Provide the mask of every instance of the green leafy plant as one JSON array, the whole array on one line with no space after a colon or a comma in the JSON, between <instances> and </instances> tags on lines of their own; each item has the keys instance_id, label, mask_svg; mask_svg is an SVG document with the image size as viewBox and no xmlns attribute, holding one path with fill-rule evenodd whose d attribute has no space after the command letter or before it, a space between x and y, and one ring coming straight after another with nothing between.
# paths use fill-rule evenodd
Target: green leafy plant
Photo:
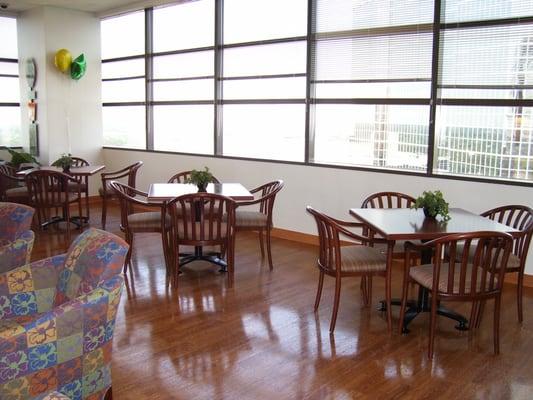
<instances>
[{"instance_id":1,"label":"green leafy plant","mask_svg":"<svg viewBox=\"0 0 533 400\"><path fill-rule=\"evenodd\" d=\"M449 204L445 200L441 191L437 190L438 191L424 191L423 194L416 199L414 204L411 208L417 209L423 207L424 213L427 217L435 218L439 214L445 222L451 218L449 214Z\"/></svg>"},{"instance_id":2,"label":"green leafy plant","mask_svg":"<svg viewBox=\"0 0 533 400\"><path fill-rule=\"evenodd\" d=\"M1 148L4 149L8 151L12 158L11 159L9 163L12 166L18 169L19 168L21 164L28 163L33 163L39 165L40 165L38 161L34 158L34 156L29 153L25 152L20 152L4 146L4 147Z\"/></svg>"},{"instance_id":3,"label":"green leafy plant","mask_svg":"<svg viewBox=\"0 0 533 400\"><path fill-rule=\"evenodd\" d=\"M188 183L197 184L199 191L205 191L208 184L213 181L213 176L208 167L204 167L204 170L192 170L190 177L186 182Z\"/></svg>"},{"instance_id":4,"label":"green leafy plant","mask_svg":"<svg viewBox=\"0 0 533 400\"><path fill-rule=\"evenodd\" d=\"M70 153L66 154L67 153L63 153L60 158L55 161L52 165L53 166L60 167L64 169L65 170L69 169L73 163L73 161Z\"/></svg>"}]
</instances>

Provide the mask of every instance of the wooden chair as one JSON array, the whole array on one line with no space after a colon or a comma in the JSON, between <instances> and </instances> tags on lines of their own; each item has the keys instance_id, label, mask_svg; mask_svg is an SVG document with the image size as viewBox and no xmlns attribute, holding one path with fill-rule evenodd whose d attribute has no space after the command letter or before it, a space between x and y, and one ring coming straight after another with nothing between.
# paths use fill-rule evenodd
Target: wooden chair
<instances>
[{"instance_id":1,"label":"wooden chair","mask_svg":"<svg viewBox=\"0 0 533 400\"><path fill-rule=\"evenodd\" d=\"M517 309L519 322L522 323L523 319L523 288L524 274L528 252L533 234L533 211L530 207L519 205L505 205L484 212L480 215L518 230L522 233L515 237L507 266L506 272L511 273L518 273L517 286ZM480 315L477 315L477 322L478 326L480 321ZM482 306L477 313L481 314Z\"/></svg>"},{"instance_id":2,"label":"wooden chair","mask_svg":"<svg viewBox=\"0 0 533 400\"><path fill-rule=\"evenodd\" d=\"M465 234L454 234L425 243L417 245L407 242L404 264L403 290L399 329L402 332L410 280L429 290L431 298L431 312L428 351L428 358L432 359L434 351L434 341L438 304L442 301L455 301L472 302L470 330L476 326L472 321L477 313L476 306L488 299L494 299L495 303L493 333L494 331L494 353L499 354L499 324L501 293L508 260L513 240L512 235L496 232L474 232ZM434 248L433 263L419 266L412 267L412 250L417 252ZM445 253L450 254L449 258L443 258Z\"/></svg>"},{"instance_id":3,"label":"wooden chair","mask_svg":"<svg viewBox=\"0 0 533 400\"><path fill-rule=\"evenodd\" d=\"M36 210L38 221L41 229L45 229L48 225L65 221L66 223L67 235L70 239L70 222L74 223L81 229L81 220L77 222L70 217L70 206L73 202L78 204L79 219L82 215L81 194L81 190L78 182L74 180L68 175L61 172L42 170L36 170L26 174L25 179L32 205ZM51 216L50 210L55 210L56 216ZM62 215L57 215L57 209L61 209ZM77 185L76 192L72 189Z\"/></svg>"},{"instance_id":4,"label":"wooden chair","mask_svg":"<svg viewBox=\"0 0 533 400\"><path fill-rule=\"evenodd\" d=\"M367 226L362 223L341 221L328 216L308 206L307 210L315 219L318 228L319 244L319 256L317 263L320 272L319 281L314 307L315 313L319 306L323 285L324 275L335 277L335 289L333 310L330 326L330 333L334 332L339 305L342 278L352 276L360 276L363 301L365 306L371 305L372 289L370 278L374 276L385 276L387 321L389 333L392 329L391 304L391 271L387 267L388 255L370 245L378 243L387 243L384 239L374 238L357 234L348 229L355 228L363 229ZM341 236L343 240L341 246Z\"/></svg>"},{"instance_id":5,"label":"wooden chair","mask_svg":"<svg viewBox=\"0 0 533 400\"><path fill-rule=\"evenodd\" d=\"M132 188L136 188L136 178L139 168L144 164L141 160L120 170L112 172L101 173L102 186L99 190L99 193L102 198L102 215L101 217L102 229L105 229L107 212L107 201L111 200L115 197L115 193L110 186L110 182L116 180L123 178L127 178L127 185Z\"/></svg>"},{"instance_id":6,"label":"wooden chair","mask_svg":"<svg viewBox=\"0 0 533 400\"><path fill-rule=\"evenodd\" d=\"M6 164L0 164L0 200L22 204L30 204L28 191L24 177L18 177L16 174L16 169Z\"/></svg>"},{"instance_id":7,"label":"wooden chair","mask_svg":"<svg viewBox=\"0 0 533 400\"><path fill-rule=\"evenodd\" d=\"M85 199L86 213L87 220L88 222L90 217L89 196L89 191L88 176L82 176L78 177L71 177L79 183L80 189L83 194ZM76 167L88 166L91 164L84 159L77 157L71 157L72 161L71 167L77 168ZM76 191L77 187L76 184L69 184L71 190Z\"/></svg>"},{"instance_id":8,"label":"wooden chair","mask_svg":"<svg viewBox=\"0 0 533 400\"><path fill-rule=\"evenodd\" d=\"M152 203L147 200L147 193L116 181L111 181L109 185L114 192L120 203L121 217L121 224L120 228L125 234L126 241L130 246L126 257L126 261L124 265L124 273L126 273L128 266L131 266L131 257L133 246L134 233L160 233L162 237L163 252L167 269L167 272L170 277L171 260L169 257L169 235L171 227L170 221L170 217L164 215L163 211L164 203ZM143 209L143 211L135 210L135 206ZM154 211L146 211L151 208Z\"/></svg>"},{"instance_id":9,"label":"wooden chair","mask_svg":"<svg viewBox=\"0 0 533 400\"><path fill-rule=\"evenodd\" d=\"M403 193L397 192L378 192L367 197L363 202L361 208L410 208L415 202L415 198ZM403 250L405 241L397 241L394 249L397 257L403 257ZM375 231L373 234L379 236Z\"/></svg>"},{"instance_id":10,"label":"wooden chair","mask_svg":"<svg viewBox=\"0 0 533 400\"><path fill-rule=\"evenodd\" d=\"M198 192L177 197L166 204L165 212L170 215L172 222L172 231L170 244L173 254L173 263L174 267L173 274L176 284L180 266L180 246L192 246L196 248L206 246L216 246L220 248L220 255L225 252L228 276L228 284L232 286L234 271L235 225L235 213L236 203L233 199L221 195L202 192Z\"/></svg>"},{"instance_id":11,"label":"wooden chair","mask_svg":"<svg viewBox=\"0 0 533 400\"><path fill-rule=\"evenodd\" d=\"M190 179L192 171L182 171L172 176L168 181L168 183L187 183L188 179ZM217 178L213 177L212 182L213 183L220 183L220 182Z\"/></svg>"},{"instance_id":12,"label":"wooden chair","mask_svg":"<svg viewBox=\"0 0 533 400\"><path fill-rule=\"evenodd\" d=\"M271 232L273 225L273 209L276 196L279 191L283 188L284 184L282 180L277 180L265 184L249 191L258 197L251 201L241 201L237 202L236 219L236 227L237 231L251 230L259 232L259 240L262 258L265 256L264 249L263 231L266 231L266 239L269 269L273 269L271 246ZM242 210L241 207L246 206L253 206L258 206L258 210L252 211Z\"/></svg>"}]
</instances>

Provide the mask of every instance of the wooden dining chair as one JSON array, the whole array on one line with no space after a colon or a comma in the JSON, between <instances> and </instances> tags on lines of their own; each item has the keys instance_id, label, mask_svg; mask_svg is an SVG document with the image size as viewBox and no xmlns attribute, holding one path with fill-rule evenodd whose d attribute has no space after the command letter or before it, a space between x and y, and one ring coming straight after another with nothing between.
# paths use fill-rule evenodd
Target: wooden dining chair
<instances>
[{"instance_id":1,"label":"wooden dining chair","mask_svg":"<svg viewBox=\"0 0 533 400\"><path fill-rule=\"evenodd\" d=\"M87 221L89 221L90 216L89 197L89 191L88 176L80 176L78 177L71 177L76 181L77 181L80 187L81 192L83 195L85 200L85 204ZM72 163L71 166L75 168L78 167L89 166L90 164L88 161L82 158L76 157L71 156ZM70 183L69 185L69 189L74 192L78 189L76 184Z\"/></svg>"},{"instance_id":2,"label":"wooden dining chair","mask_svg":"<svg viewBox=\"0 0 533 400\"><path fill-rule=\"evenodd\" d=\"M0 200L28 205L30 204L28 191L24 177L18 177L16 174L16 169L10 165L4 164L0 164Z\"/></svg>"},{"instance_id":3,"label":"wooden dining chair","mask_svg":"<svg viewBox=\"0 0 533 400\"><path fill-rule=\"evenodd\" d=\"M381 209L388 208L410 208L415 202L417 200L410 195L398 192L378 192L368 196L368 197L363 200L361 208L377 208ZM394 259L403 258L404 241L397 241L394 248ZM374 236L380 236L375 231ZM365 234L369 234L366 231Z\"/></svg>"},{"instance_id":4,"label":"wooden dining chair","mask_svg":"<svg viewBox=\"0 0 533 400\"><path fill-rule=\"evenodd\" d=\"M473 232L462 234L453 234L418 245L408 242L405 246L404 272L402 296L402 302L399 320L404 321L407 300L409 283L414 282L430 291L431 303L431 312L429 333L428 358L432 360L434 352L434 341L436 326L436 318L438 306L441 301L450 301L469 302L473 305L470 318L470 329L477 327L472 322L477 312L476 305L489 299L494 299L494 320L493 329L495 354L499 354L499 328L501 293L505 274L513 240L512 236L506 233L496 232ZM413 266L412 257L413 252L418 253L429 249L434 250L432 263L419 266ZM403 332L403 322L400 322L399 331ZM450 254L449 258L443 255Z\"/></svg>"},{"instance_id":5,"label":"wooden dining chair","mask_svg":"<svg viewBox=\"0 0 533 400\"><path fill-rule=\"evenodd\" d=\"M508 273L517 273L517 310L519 323L523 323L523 286L526 262L531 241L533 234L533 210L529 207L521 205L506 205L485 211L479 215L511 227L521 232L515 236L506 271ZM478 313L476 316L476 323L479 325L483 308L483 302L478 309ZM473 258L472 253L469 258Z\"/></svg>"},{"instance_id":6,"label":"wooden dining chair","mask_svg":"<svg viewBox=\"0 0 533 400\"><path fill-rule=\"evenodd\" d=\"M109 185L120 202L121 222L120 228L125 234L126 241L129 245L129 248L124 266L124 273L126 273L129 265L131 268L131 255L133 250L134 234L139 233L160 233L162 236L162 241L163 253L168 276L171 276L170 272L172 267L171 262L169 245L171 226L171 221L169 216L165 216L163 212L164 203L155 203L148 201L148 194L142 191L116 181L111 181Z\"/></svg>"},{"instance_id":7,"label":"wooden dining chair","mask_svg":"<svg viewBox=\"0 0 533 400\"><path fill-rule=\"evenodd\" d=\"M25 175L25 179L29 194L31 204L36 210L38 221L41 229L45 229L51 224L62 222L66 222L67 235L70 239L70 223L74 223L80 230L82 223L80 219L82 214L81 194L81 190L78 182L68 175L61 172L42 170L35 170ZM78 208L78 220L71 217L70 210L70 205L77 202ZM77 190L73 192L72 188L77 184ZM61 210L61 215L57 215L58 210ZM52 209L56 215L51 214Z\"/></svg>"},{"instance_id":8,"label":"wooden dining chair","mask_svg":"<svg viewBox=\"0 0 533 400\"><path fill-rule=\"evenodd\" d=\"M168 183L187 183L191 176L192 171L184 171L177 173L171 177L168 181ZM217 178L213 176L212 181L212 183L220 183L220 182Z\"/></svg>"},{"instance_id":9,"label":"wooden dining chair","mask_svg":"<svg viewBox=\"0 0 533 400\"><path fill-rule=\"evenodd\" d=\"M236 213L236 227L237 231L251 230L259 232L259 240L262 258L265 256L264 246L263 231L266 235L266 241L268 260L270 271L273 267L271 245L271 233L273 226L273 209L276 196L283 187L285 183L281 180L276 180L260 186L250 191L256 198L250 201L238 201ZM246 206L256 206L255 210L249 210L241 209Z\"/></svg>"},{"instance_id":10,"label":"wooden dining chair","mask_svg":"<svg viewBox=\"0 0 533 400\"><path fill-rule=\"evenodd\" d=\"M335 286L334 301L330 329L331 334L335 328L340 299L341 283L342 278L346 277L357 276L361 277L361 283L363 303L366 307L371 304L372 294L372 287L366 283L374 276L385 276L387 321L388 331L392 331L391 302L391 271L387 267L388 258L390 253L385 254L371 245L378 244L388 243L383 239L364 236L351 231L354 227L362 230L367 227L364 223L343 221L330 217L307 205L307 212L313 216L317 225L319 240L319 256L317 262L319 273L319 282L314 307L315 313L318 309L322 293L324 275L335 277Z\"/></svg>"},{"instance_id":11,"label":"wooden dining chair","mask_svg":"<svg viewBox=\"0 0 533 400\"><path fill-rule=\"evenodd\" d=\"M101 219L102 229L104 229L105 231L107 211L107 202L115 197L115 192L111 189L110 184L111 181L127 178L127 186L134 188L136 187L136 179L138 171L143 164L141 160L118 171L101 173L102 186L99 190L99 193L102 198L102 214Z\"/></svg>"},{"instance_id":12,"label":"wooden dining chair","mask_svg":"<svg viewBox=\"0 0 533 400\"><path fill-rule=\"evenodd\" d=\"M165 204L165 214L170 215L172 228L170 244L173 254L173 275L176 284L180 266L180 246L194 246L195 248L207 246L214 246L220 249L219 253L220 257L226 256L226 261L229 287L233 284L235 249L235 213L236 203L233 199L221 195L201 192L179 196Z\"/></svg>"}]
</instances>

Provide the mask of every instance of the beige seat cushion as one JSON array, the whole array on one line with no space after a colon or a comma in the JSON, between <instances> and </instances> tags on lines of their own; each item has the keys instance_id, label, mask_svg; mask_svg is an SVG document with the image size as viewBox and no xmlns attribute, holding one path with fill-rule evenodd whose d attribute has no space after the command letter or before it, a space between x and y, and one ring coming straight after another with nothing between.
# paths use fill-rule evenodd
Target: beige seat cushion
<instances>
[{"instance_id":1,"label":"beige seat cushion","mask_svg":"<svg viewBox=\"0 0 533 400\"><path fill-rule=\"evenodd\" d=\"M244 211L236 210L235 216L236 218L236 227L267 227L267 216L261 212L255 211Z\"/></svg>"},{"instance_id":2,"label":"beige seat cushion","mask_svg":"<svg viewBox=\"0 0 533 400\"><path fill-rule=\"evenodd\" d=\"M135 230L148 230L152 229L156 230L161 228L161 214L158 210L153 212L145 212L130 214L128 217L128 224L130 229ZM169 226L171 222L170 218L167 214L166 219L167 226Z\"/></svg>"},{"instance_id":3,"label":"beige seat cushion","mask_svg":"<svg viewBox=\"0 0 533 400\"><path fill-rule=\"evenodd\" d=\"M421 285L431 290L433 283L433 264L426 264L420 266L412 267L409 273L411 278ZM438 288L439 292L448 292L448 280L449 264L444 262L441 266ZM455 269L453 289L453 293L459 293L460 277L460 266L456 264ZM470 293L472 270L472 266L469 265L467 269L465 280L465 293ZM482 269L478 267L476 289L476 291L479 291L481 286L480 283L481 279ZM487 290L490 280L490 275L487 273L486 278L487 284L485 288Z\"/></svg>"},{"instance_id":4,"label":"beige seat cushion","mask_svg":"<svg viewBox=\"0 0 533 400\"><path fill-rule=\"evenodd\" d=\"M345 246L341 247L341 272L381 272L386 271L386 255L384 254L378 249L366 246L356 245L358 246Z\"/></svg>"},{"instance_id":5,"label":"beige seat cushion","mask_svg":"<svg viewBox=\"0 0 533 400\"><path fill-rule=\"evenodd\" d=\"M85 192L87 189L87 184L83 182L80 182L79 184L76 182L68 182L68 187L69 191L72 191L77 192L78 188L78 184L81 192Z\"/></svg>"},{"instance_id":6,"label":"beige seat cushion","mask_svg":"<svg viewBox=\"0 0 533 400\"><path fill-rule=\"evenodd\" d=\"M400 240L395 242L395 245L393 249L393 253L396 254L400 254L404 253L404 244L408 241L406 240ZM388 248L387 244L383 244L379 243L381 244L376 244L375 243L374 248L378 249L382 252L386 254ZM415 244L419 244L419 242L415 240L416 241L410 241Z\"/></svg>"},{"instance_id":7,"label":"beige seat cushion","mask_svg":"<svg viewBox=\"0 0 533 400\"><path fill-rule=\"evenodd\" d=\"M55 204L65 203L63 202L67 201L71 203L78 200L79 197L78 197L77 193L69 193L67 194L62 192L58 195L59 194L55 193L53 198L50 198L50 200L53 200ZM34 198L31 200L35 202ZM47 198L43 196L43 198L45 198L46 199Z\"/></svg>"},{"instance_id":8,"label":"beige seat cushion","mask_svg":"<svg viewBox=\"0 0 533 400\"><path fill-rule=\"evenodd\" d=\"M511 253L509 257L507 265L507 269L511 269L518 270L520 266L520 258L514 254ZM456 253L456 257L455 257L457 261L460 261L464 249L464 245L458 243ZM473 262L474 252L471 247L471 250L469 256L469 262ZM446 256L449 257L448 253L446 251Z\"/></svg>"},{"instance_id":9,"label":"beige seat cushion","mask_svg":"<svg viewBox=\"0 0 533 400\"><path fill-rule=\"evenodd\" d=\"M183 223L178 223L177 232L178 238L184 238L185 231ZM227 229L227 223L222 223L220 228L221 232L221 237L224 238L226 237ZM199 238L200 233L201 223L196 221L195 225L195 229L197 233L197 238ZM209 236L209 222L204 222L204 235ZM213 228L213 236L217 236L218 232L216 224ZM191 229L189 226L187 232L190 240L192 238L192 234Z\"/></svg>"},{"instance_id":10,"label":"beige seat cushion","mask_svg":"<svg viewBox=\"0 0 533 400\"><path fill-rule=\"evenodd\" d=\"M17 187L5 190L5 194L7 198L17 198L28 197L28 191L27 187L23 186L24 187Z\"/></svg>"}]
</instances>

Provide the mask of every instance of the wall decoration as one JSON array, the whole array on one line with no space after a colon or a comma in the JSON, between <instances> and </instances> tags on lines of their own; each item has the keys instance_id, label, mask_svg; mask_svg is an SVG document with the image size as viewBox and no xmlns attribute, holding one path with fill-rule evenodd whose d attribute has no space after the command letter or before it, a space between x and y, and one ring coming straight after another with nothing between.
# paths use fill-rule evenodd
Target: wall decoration
<instances>
[{"instance_id":1,"label":"wall decoration","mask_svg":"<svg viewBox=\"0 0 533 400\"><path fill-rule=\"evenodd\" d=\"M30 123L29 128L29 146L30 154L34 156L39 156L39 145L38 128L38 124L34 123Z\"/></svg>"},{"instance_id":2,"label":"wall decoration","mask_svg":"<svg viewBox=\"0 0 533 400\"><path fill-rule=\"evenodd\" d=\"M36 121L37 117L37 104L33 99L28 102L28 117L30 121L30 123L34 123Z\"/></svg>"},{"instance_id":3,"label":"wall decoration","mask_svg":"<svg viewBox=\"0 0 533 400\"><path fill-rule=\"evenodd\" d=\"M26 81L30 90L33 90L36 84L37 72L35 60L34 58L30 58L26 60L25 67L25 71Z\"/></svg>"}]
</instances>

